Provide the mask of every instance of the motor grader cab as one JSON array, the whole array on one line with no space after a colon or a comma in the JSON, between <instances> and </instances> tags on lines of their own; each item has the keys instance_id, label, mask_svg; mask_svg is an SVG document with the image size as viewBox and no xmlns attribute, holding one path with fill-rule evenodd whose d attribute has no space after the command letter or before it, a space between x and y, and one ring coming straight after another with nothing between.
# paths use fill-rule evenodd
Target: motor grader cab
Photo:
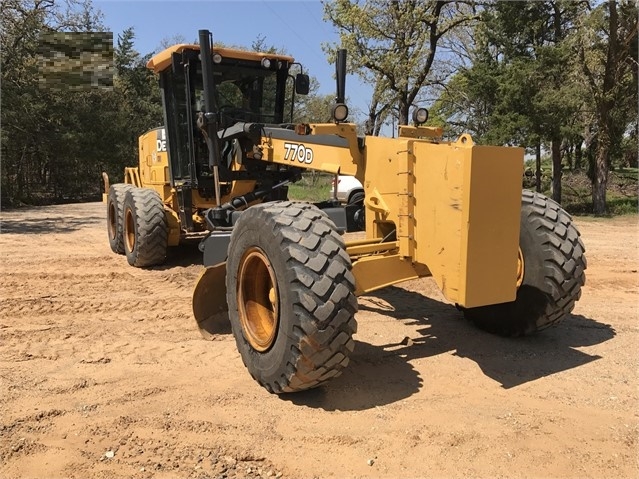
<instances>
[{"instance_id":1,"label":"motor grader cab","mask_svg":"<svg viewBox=\"0 0 639 479\"><path fill-rule=\"evenodd\" d=\"M222 82L224 61L211 46L210 32L200 31L199 46L175 47L152 58L148 65L159 73L162 84L170 169L190 172L189 178L177 176L159 207L172 212L172 199L190 188L194 204L211 206L201 213L207 232L200 244L205 266L193 295L193 314L204 337L215 337L230 323L240 354L252 377L274 394L313 388L342 373L353 350L358 296L406 280L432 276L447 299L480 328L507 336L530 334L557 323L571 312L584 284L586 263L583 244L570 217L558 204L540 194L522 190L523 149L477 145L466 133L454 142L441 141L441 129L425 127L426 112L419 108L414 115L415 126L400 126L397 138L358 137L355 125L345 122L349 111L344 103L345 53L339 53L336 71L338 89L331 124L292 125L284 123L281 107L265 120L253 106L231 114L226 108ZM365 188L365 239L344 240L344 211L330 203L314 204L287 201L285 188L304 168L355 176ZM139 242L164 241L149 222L134 212L134 200L144 188L129 187L123 206L124 237ZM286 94L276 73L271 93L276 100ZM176 202L185 210L189 198ZM188 225L188 218L179 217L183 225Z\"/></svg>"},{"instance_id":2,"label":"motor grader cab","mask_svg":"<svg viewBox=\"0 0 639 479\"><path fill-rule=\"evenodd\" d=\"M219 106L216 122L221 136L206 138L206 130L197 127L204 109L204 92L200 46L182 44L170 47L152 58L147 65L158 74L164 105L164 127L156 128L142 135L139 140L139 168L125 168L124 183L109 186L108 177L104 173L108 219L109 241L113 252L126 254L129 264L144 267L163 263L168 248L184 242L202 239L209 231L203 212L212 207L253 192L269 200L287 198L287 183L299 178L301 170L287 165L272 167L262 163L244 162L242 157L249 141L247 135L258 135L257 124L290 125L296 94L308 94L309 78L301 72L293 76L290 71L296 64L291 56L251 52L227 48L213 49L215 104ZM220 162L213 166L209 159L207 141L214 142L213 148L220 148ZM131 188L138 188L130 191L128 205L123 204ZM148 239L152 230L153 241Z\"/></svg>"}]
</instances>

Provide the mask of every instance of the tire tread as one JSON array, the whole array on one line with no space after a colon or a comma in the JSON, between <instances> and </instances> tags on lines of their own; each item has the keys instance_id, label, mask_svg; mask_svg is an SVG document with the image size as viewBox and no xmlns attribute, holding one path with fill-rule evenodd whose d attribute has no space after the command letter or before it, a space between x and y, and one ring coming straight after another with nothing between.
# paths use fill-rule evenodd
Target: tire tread
<instances>
[{"instance_id":1,"label":"tire tread","mask_svg":"<svg viewBox=\"0 0 639 479\"><path fill-rule=\"evenodd\" d=\"M128 191L126 201L135 217L137 231L134 251L126 251L128 260L131 265L137 267L147 267L162 264L166 258L168 239L168 227L163 203L158 193L154 190L143 188L133 188Z\"/></svg>"},{"instance_id":2,"label":"tire tread","mask_svg":"<svg viewBox=\"0 0 639 479\"><path fill-rule=\"evenodd\" d=\"M581 289L585 284L586 259L584 246L579 233L573 224L571 216L556 202L538 193L523 189L522 199L521 228L529 233L520 237L520 245L528 243L528 254L524 248L524 281L517 293L517 298L513 302L474 308L461 308L465 316L480 328L492 333L504 336L517 336L528 335L558 324L570 314L581 295ZM527 263L533 267L534 273L529 273Z\"/></svg>"},{"instance_id":3,"label":"tire tread","mask_svg":"<svg viewBox=\"0 0 639 479\"><path fill-rule=\"evenodd\" d=\"M266 377L254 372L243 355L243 359L253 377L270 392L283 393L298 391L316 387L341 374L354 348L352 336L358 328L354 317L357 310L357 300L354 294L355 284L351 269L350 258L345 253L345 246L333 223L324 212L309 204L285 201L266 203L254 206L242 214L240 221L260 221L273 228L273 238L283 255L290 279L288 283L294 299L292 309L297 319L287 340L290 344L288 356L274 377Z\"/></svg>"},{"instance_id":4,"label":"tire tread","mask_svg":"<svg viewBox=\"0 0 639 479\"><path fill-rule=\"evenodd\" d=\"M126 183L118 183L110 186L109 191L109 199L107 205L107 222L110 222L109 213L111 202L115 202L116 218L115 222L116 226L115 238L111 238L110 233L109 236L109 241L112 251L117 254L125 254L125 249L123 235L124 223L123 216L125 195L134 186ZM109 233L108 228L109 225L107 223L107 232Z\"/></svg>"},{"instance_id":5,"label":"tire tread","mask_svg":"<svg viewBox=\"0 0 639 479\"><path fill-rule=\"evenodd\" d=\"M550 251L544 262L544 268L547 273L546 278L552 301L546 309L546 313L538 317L536 322L537 332L557 324L565 318L573 310L575 303L580 297L581 287L585 285L585 249L578 230L573 226L571 217L559 204L543 195L527 190L523 190L522 199L522 205L535 205L529 216L529 221L538 223L538 229L542 231L549 239L546 245Z\"/></svg>"}]
</instances>

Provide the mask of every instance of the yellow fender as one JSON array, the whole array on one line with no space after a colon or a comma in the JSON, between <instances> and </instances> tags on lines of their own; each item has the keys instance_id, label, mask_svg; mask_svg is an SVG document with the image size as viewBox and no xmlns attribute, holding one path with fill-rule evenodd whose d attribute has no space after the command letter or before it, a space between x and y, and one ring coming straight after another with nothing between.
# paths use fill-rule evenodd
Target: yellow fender
<instances>
[{"instance_id":1,"label":"yellow fender","mask_svg":"<svg viewBox=\"0 0 639 479\"><path fill-rule=\"evenodd\" d=\"M108 194L110 186L109 178L107 173L106 172L102 172L102 176L104 184L104 191L102 195L102 202L107 204L108 200Z\"/></svg>"}]
</instances>

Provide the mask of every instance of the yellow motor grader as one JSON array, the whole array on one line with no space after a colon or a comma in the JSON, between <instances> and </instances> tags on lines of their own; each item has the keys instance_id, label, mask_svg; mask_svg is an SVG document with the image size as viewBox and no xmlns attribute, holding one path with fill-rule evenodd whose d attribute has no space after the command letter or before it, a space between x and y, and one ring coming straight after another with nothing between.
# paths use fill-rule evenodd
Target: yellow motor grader
<instances>
[{"instance_id":1,"label":"yellow motor grader","mask_svg":"<svg viewBox=\"0 0 639 479\"><path fill-rule=\"evenodd\" d=\"M204 337L219 334L230 323L241 356L252 377L274 394L313 388L342 373L353 350L358 296L410 279L432 276L448 300L457 305L466 317L484 330L507 336L528 335L557 323L571 312L585 282L584 246L570 217L558 204L540 194L522 190L523 149L476 145L467 133L452 142L441 141L441 129L424 126L427 110L415 108L412 126L400 126L397 138L358 136L355 125L346 122L348 109L344 102L346 52L340 51L336 62L337 94L330 124L291 124L295 94L308 94L308 75L290 73L302 67L288 56L213 48L210 31L199 31L199 45L175 45L153 56L147 65L158 74L163 97L165 125L140 137L140 167L125 169L125 183L112 185L107 196L109 242L115 252L124 253L133 266L150 266L163 262L168 247L197 237L205 268L193 292L193 314ZM354 176L364 185L365 238L346 242L343 233L349 229L349 209L333 201L311 204L287 200L287 186L307 169Z\"/></svg>"}]
</instances>

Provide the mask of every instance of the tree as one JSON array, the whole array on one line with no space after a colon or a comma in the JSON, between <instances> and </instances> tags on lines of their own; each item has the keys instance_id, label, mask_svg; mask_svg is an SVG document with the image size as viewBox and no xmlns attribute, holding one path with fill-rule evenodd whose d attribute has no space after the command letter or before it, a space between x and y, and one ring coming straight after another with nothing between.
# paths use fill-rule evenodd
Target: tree
<instances>
[{"instance_id":1,"label":"tree","mask_svg":"<svg viewBox=\"0 0 639 479\"><path fill-rule=\"evenodd\" d=\"M535 150L537 159L537 190L541 188L541 144L550 144L553 167L552 196L556 201L561 202L562 147L567 136L574 137L575 119L579 114L582 102L571 68L574 56L568 39L576 27L576 20L584 5L571 1L551 0L542 2L492 2L486 5L475 28L476 47L469 52L467 48L462 51L465 63L470 59L471 65L460 70L436 104L436 113L477 131L482 135L480 141L502 144L518 144Z\"/></svg>"},{"instance_id":2,"label":"tree","mask_svg":"<svg viewBox=\"0 0 639 479\"><path fill-rule=\"evenodd\" d=\"M125 155L129 158L129 164L134 163L137 156L137 138L143 133L150 129L163 124L161 96L157 79L151 70L145 67L152 54L143 56L134 49L135 34L132 27L126 29L118 37L114 58L116 74L115 85L123 100L122 116L127 126L128 135L125 141L127 146Z\"/></svg>"},{"instance_id":3,"label":"tree","mask_svg":"<svg viewBox=\"0 0 639 479\"><path fill-rule=\"evenodd\" d=\"M479 143L501 143L509 141L498 130L494 116L500 100L500 79L503 72L502 66L487 50L477 51L472 54L473 62L469 67L462 67L446 84L441 87L441 92L431 109L431 118L430 123L443 128L445 136L451 138L457 137L464 132L471 133ZM509 121L508 126L513 127L515 122Z\"/></svg>"},{"instance_id":4,"label":"tree","mask_svg":"<svg viewBox=\"0 0 639 479\"><path fill-rule=\"evenodd\" d=\"M434 118L441 123L450 121L449 132L465 129L480 135L479 141L519 144L537 150L537 185L539 189L541 148L549 144L553 162L553 198L560 200L562 160L566 159L571 168L581 168L584 144L593 186L593 207L597 214L604 213L608 170L614 162L631 164L636 156L636 145L638 89L637 38L637 6L632 2L607 1L592 8L589 2L555 0L542 2L497 2L487 5L475 27L475 48L471 50L470 66L462 67L442 91L433 108ZM463 49L464 61L468 63L468 49Z\"/></svg>"},{"instance_id":5,"label":"tree","mask_svg":"<svg viewBox=\"0 0 639 479\"><path fill-rule=\"evenodd\" d=\"M331 121L331 109L334 103L334 95L330 94L324 95L318 93L319 87L319 83L316 78L311 77L310 82L309 95L295 95L295 103L293 107L293 123L322 123ZM292 91L292 87L288 90Z\"/></svg>"},{"instance_id":6,"label":"tree","mask_svg":"<svg viewBox=\"0 0 639 479\"><path fill-rule=\"evenodd\" d=\"M367 131L371 133L379 132L380 127L393 105L397 105L399 125L408 124L409 109L424 87L432 82L431 75L439 41L442 37L474 17L473 1L443 1L429 2L418 0L391 1L383 0L335 0L324 2L325 17L338 29L342 48L348 49L350 69L358 74L363 81L373 86L374 93L369 106ZM333 44L326 47L330 55L334 55L337 45Z\"/></svg>"},{"instance_id":7,"label":"tree","mask_svg":"<svg viewBox=\"0 0 639 479\"><path fill-rule=\"evenodd\" d=\"M91 83L86 85L73 83L75 65L87 59L94 60L104 56L111 60L113 56L112 39L109 35L107 52L93 52L89 47L95 43L103 46L105 38L100 14L88 0L57 2L50 0L8 0L2 2L3 21L0 30L2 72L1 189L3 205L18 203L42 203L99 198L101 187L101 172L106 171L115 179L121 175L124 167L137 163L137 135L162 122L159 92L156 81L145 66L146 57L141 57L133 47L133 31L126 32L115 51L116 67L114 82L93 87L94 70L90 72ZM56 70L62 70L64 75L56 77ZM80 67L78 78L82 79L84 72ZM50 82L49 73L59 80ZM59 49L50 56L52 46ZM56 60L48 63L49 56Z\"/></svg>"},{"instance_id":8,"label":"tree","mask_svg":"<svg viewBox=\"0 0 639 479\"><path fill-rule=\"evenodd\" d=\"M568 37L576 28L576 20L584 5L568 0L551 0L543 2L531 2L521 5L499 1L495 8L496 13L486 25L488 31L494 31L493 42L504 50L506 62L513 59L520 75L525 70L525 75L518 84L524 85L527 91L523 92L524 103L510 105L511 111L523 111L528 121L530 140L534 140L537 153L537 188L540 189L540 142L545 141L550 143L552 163L552 196L555 201L561 202L562 155L561 148L565 132L564 127L578 114L580 106L578 88L572 77L573 52Z\"/></svg>"},{"instance_id":9,"label":"tree","mask_svg":"<svg viewBox=\"0 0 639 479\"><path fill-rule=\"evenodd\" d=\"M593 143L592 186L593 209L596 215L606 214L606 192L611 156L616 146L621 144L624 134L632 121L636 122L637 88L637 6L631 2L620 2L609 0L598 6L591 13L582 15L580 32L576 37L579 63L588 92L593 101L593 111L595 119L593 127L596 139Z\"/></svg>"},{"instance_id":10,"label":"tree","mask_svg":"<svg viewBox=\"0 0 639 479\"><path fill-rule=\"evenodd\" d=\"M64 122L72 118L77 105L82 105L87 92L65 91L61 86L41 81L43 77L39 56L45 35L62 31L70 32L99 31L103 29L100 12L94 9L90 1L70 0L63 3L50 0L7 0L2 2L2 23L0 29L2 84L2 131L1 135L2 161L1 169L2 187L2 200L4 204L22 201L33 201L46 196L62 197L66 181L72 171L76 180L86 173L86 163L72 157L73 144L80 144L83 139L81 132L63 131ZM87 122L83 128L91 128Z\"/></svg>"},{"instance_id":11,"label":"tree","mask_svg":"<svg viewBox=\"0 0 639 479\"><path fill-rule=\"evenodd\" d=\"M163 37L159 44L155 49L154 53L158 53L174 45L179 44L187 44L189 43L183 35L178 34L176 35ZM197 43L196 41L192 43Z\"/></svg>"}]
</instances>

